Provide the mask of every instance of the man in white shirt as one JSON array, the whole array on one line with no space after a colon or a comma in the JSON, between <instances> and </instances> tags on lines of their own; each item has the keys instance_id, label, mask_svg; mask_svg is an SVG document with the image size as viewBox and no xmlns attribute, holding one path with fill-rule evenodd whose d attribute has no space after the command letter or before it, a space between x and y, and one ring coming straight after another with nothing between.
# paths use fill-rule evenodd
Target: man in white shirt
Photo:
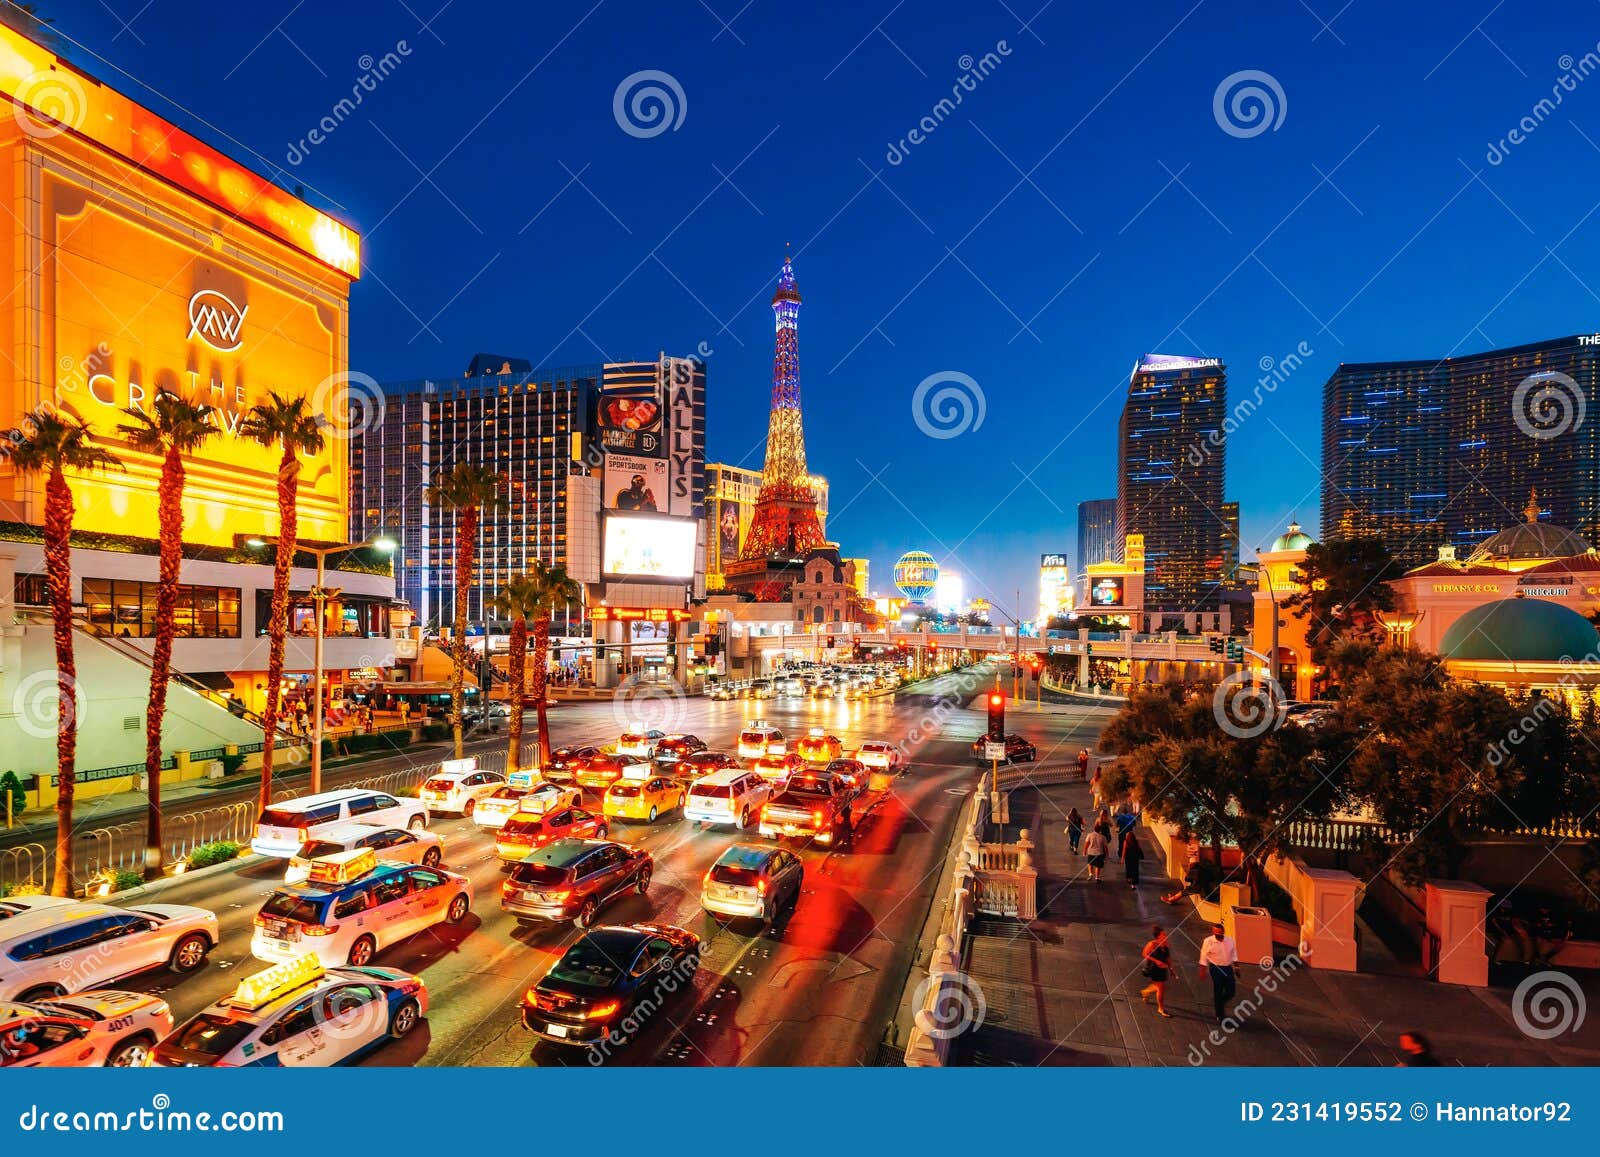
<instances>
[{"instance_id":1,"label":"man in white shirt","mask_svg":"<svg viewBox=\"0 0 1600 1157\"><path fill-rule=\"evenodd\" d=\"M1199 952L1199 966L1202 974L1209 974L1212 983L1215 1014L1219 1022L1225 1021L1226 1004L1234 995L1236 990L1235 967L1238 959L1236 944L1233 938L1226 935L1223 924L1215 924L1209 937L1202 941Z\"/></svg>"}]
</instances>

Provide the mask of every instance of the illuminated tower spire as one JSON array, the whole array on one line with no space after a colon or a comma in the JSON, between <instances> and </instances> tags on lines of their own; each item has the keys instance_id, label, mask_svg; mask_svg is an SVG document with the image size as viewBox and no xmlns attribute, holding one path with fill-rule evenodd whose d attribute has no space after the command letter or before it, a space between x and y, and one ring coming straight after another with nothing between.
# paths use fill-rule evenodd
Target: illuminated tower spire
<instances>
[{"instance_id":1,"label":"illuminated tower spire","mask_svg":"<svg viewBox=\"0 0 1600 1157\"><path fill-rule=\"evenodd\" d=\"M786 255L772 303L776 324L772 401L762 482L742 556L748 560L799 554L825 545L816 508L816 495L807 469L800 399L797 321L801 301L790 259Z\"/></svg>"}]
</instances>

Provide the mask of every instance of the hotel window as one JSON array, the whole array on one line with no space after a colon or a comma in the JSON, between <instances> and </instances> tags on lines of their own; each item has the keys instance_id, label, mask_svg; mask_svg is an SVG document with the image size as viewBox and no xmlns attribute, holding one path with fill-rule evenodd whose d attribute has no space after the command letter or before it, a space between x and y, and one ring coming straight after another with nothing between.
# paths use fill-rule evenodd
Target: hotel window
<instances>
[{"instance_id":1,"label":"hotel window","mask_svg":"<svg viewBox=\"0 0 1600 1157\"><path fill-rule=\"evenodd\" d=\"M84 578L83 597L91 627L121 637L147 638L155 635L156 604L159 584L120 579ZM240 638L239 612L241 591L237 588L179 585L174 613L174 633L177 638Z\"/></svg>"}]
</instances>

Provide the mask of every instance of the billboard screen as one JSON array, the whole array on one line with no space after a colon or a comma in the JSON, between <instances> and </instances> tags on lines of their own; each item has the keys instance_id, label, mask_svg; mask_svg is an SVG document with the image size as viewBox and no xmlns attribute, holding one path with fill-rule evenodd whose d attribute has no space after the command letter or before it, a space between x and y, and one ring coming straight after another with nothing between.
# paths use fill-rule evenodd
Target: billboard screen
<instances>
[{"instance_id":1,"label":"billboard screen","mask_svg":"<svg viewBox=\"0 0 1600 1157\"><path fill-rule=\"evenodd\" d=\"M1093 607L1120 607L1124 605L1124 579L1111 577L1101 577L1095 579L1090 586L1090 602Z\"/></svg>"},{"instance_id":2,"label":"billboard screen","mask_svg":"<svg viewBox=\"0 0 1600 1157\"><path fill-rule=\"evenodd\" d=\"M1039 594L1039 613L1041 621L1047 621L1054 616L1071 611L1073 602L1070 572L1065 554L1043 554L1041 558Z\"/></svg>"},{"instance_id":3,"label":"billboard screen","mask_svg":"<svg viewBox=\"0 0 1600 1157\"><path fill-rule=\"evenodd\" d=\"M645 513L664 513L667 500L668 464L667 459L644 457L608 452L605 456L602 500L604 509Z\"/></svg>"},{"instance_id":4,"label":"billboard screen","mask_svg":"<svg viewBox=\"0 0 1600 1157\"><path fill-rule=\"evenodd\" d=\"M663 407L658 384L632 384L611 387L599 396L597 407L597 426L600 445L608 452L660 457L664 450L663 427Z\"/></svg>"},{"instance_id":5,"label":"billboard screen","mask_svg":"<svg viewBox=\"0 0 1600 1157\"><path fill-rule=\"evenodd\" d=\"M720 568L728 563L738 560L742 544L742 526L743 512L741 502L728 498L718 498L716 505L715 541L717 546L716 559Z\"/></svg>"},{"instance_id":6,"label":"billboard screen","mask_svg":"<svg viewBox=\"0 0 1600 1157\"><path fill-rule=\"evenodd\" d=\"M605 576L625 579L688 581L694 578L696 521L613 513L606 516L603 536L602 569Z\"/></svg>"}]
</instances>

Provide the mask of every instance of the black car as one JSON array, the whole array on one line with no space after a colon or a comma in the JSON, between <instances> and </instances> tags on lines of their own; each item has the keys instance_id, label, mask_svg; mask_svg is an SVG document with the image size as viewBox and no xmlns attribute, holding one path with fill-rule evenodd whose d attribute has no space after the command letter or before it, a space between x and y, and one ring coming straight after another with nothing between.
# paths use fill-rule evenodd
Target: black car
<instances>
[{"instance_id":1,"label":"black car","mask_svg":"<svg viewBox=\"0 0 1600 1157\"><path fill-rule=\"evenodd\" d=\"M603 839L561 838L527 855L511 869L510 877L502 886L501 908L515 916L521 924L572 921L579 929L591 927L600 906L631 889L642 896L647 893L653 869L653 858L643 849Z\"/></svg>"},{"instance_id":2,"label":"black car","mask_svg":"<svg viewBox=\"0 0 1600 1157\"><path fill-rule=\"evenodd\" d=\"M556 749L551 755L549 764L544 770L543 774L546 781L563 784L575 783L577 771L581 769L589 759L600 754L600 748L593 746L566 746Z\"/></svg>"},{"instance_id":3,"label":"black car","mask_svg":"<svg viewBox=\"0 0 1600 1157\"><path fill-rule=\"evenodd\" d=\"M1013 733L1005 737L1005 763L1035 762L1037 756L1037 750L1035 745L1018 734ZM989 760L986 751L989 740L984 736L980 736L973 744L971 750L976 761L981 764L989 764Z\"/></svg>"},{"instance_id":4,"label":"black car","mask_svg":"<svg viewBox=\"0 0 1600 1157\"><path fill-rule=\"evenodd\" d=\"M743 768L743 764L735 757L726 753L704 750L684 756L678 760L673 770L677 774L698 778L718 771Z\"/></svg>"},{"instance_id":5,"label":"black car","mask_svg":"<svg viewBox=\"0 0 1600 1157\"><path fill-rule=\"evenodd\" d=\"M648 1018L675 996L689 990L700 963L701 939L692 933L676 926L642 923L593 929L571 946L538 983L526 991L520 1008L523 1027L554 1044L594 1046L603 1040L619 1046L640 1029Z\"/></svg>"}]
</instances>

